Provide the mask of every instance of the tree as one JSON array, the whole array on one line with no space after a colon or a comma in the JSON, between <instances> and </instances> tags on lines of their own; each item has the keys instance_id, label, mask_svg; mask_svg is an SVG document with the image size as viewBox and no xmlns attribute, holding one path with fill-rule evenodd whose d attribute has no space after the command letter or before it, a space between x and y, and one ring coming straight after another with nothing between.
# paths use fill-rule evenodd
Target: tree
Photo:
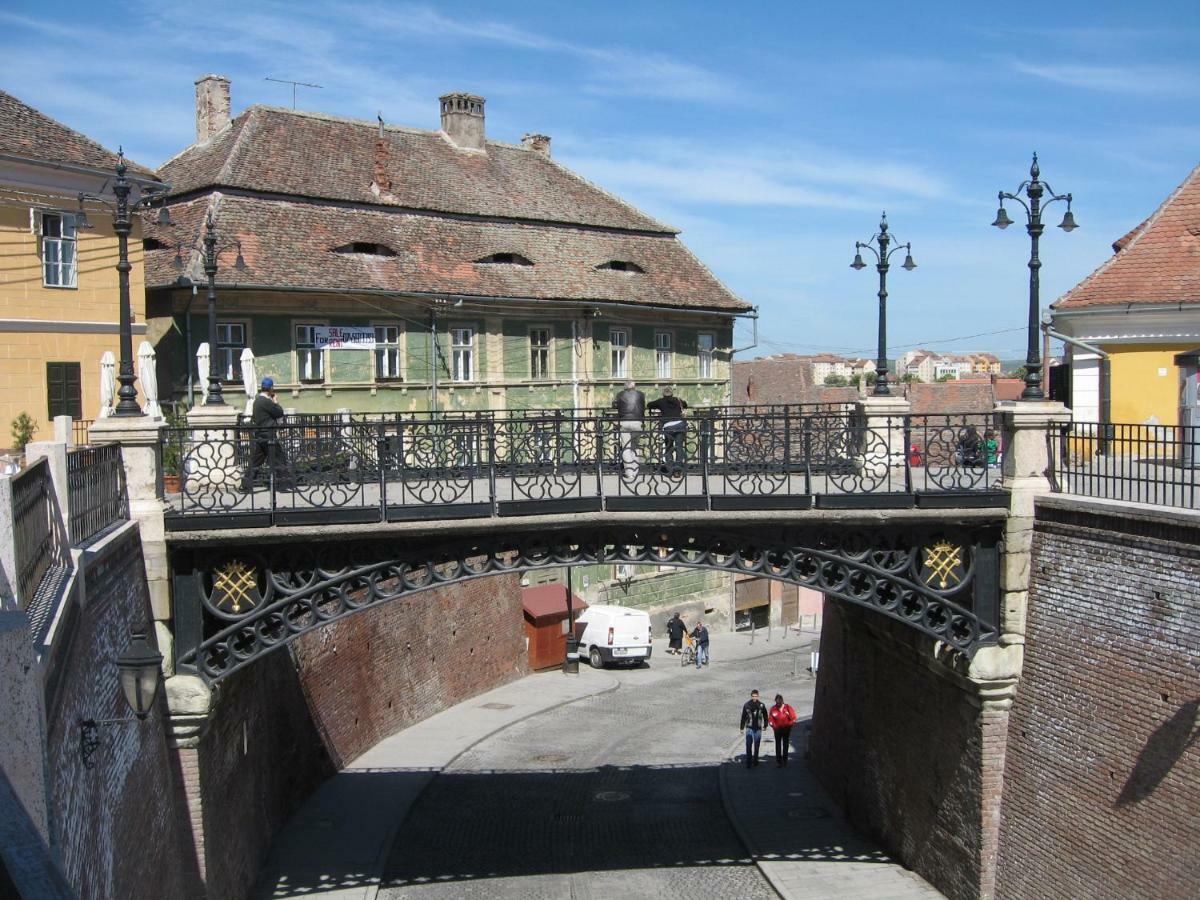
<instances>
[{"instance_id":1,"label":"tree","mask_svg":"<svg viewBox=\"0 0 1200 900\"><path fill-rule=\"evenodd\" d=\"M899 377L899 382L904 384L921 383L921 379L916 373L906 372Z\"/></svg>"},{"instance_id":2,"label":"tree","mask_svg":"<svg viewBox=\"0 0 1200 900\"><path fill-rule=\"evenodd\" d=\"M842 375L834 373L830 373L824 378L824 386L843 387L848 386L849 382L848 379Z\"/></svg>"},{"instance_id":3,"label":"tree","mask_svg":"<svg viewBox=\"0 0 1200 900\"><path fill-rule=\"evenodd\" d=\"M958 379L958 374L951 372L946 372L936 378L937 383L943 383Z\"/></svg>"}]
</instances>

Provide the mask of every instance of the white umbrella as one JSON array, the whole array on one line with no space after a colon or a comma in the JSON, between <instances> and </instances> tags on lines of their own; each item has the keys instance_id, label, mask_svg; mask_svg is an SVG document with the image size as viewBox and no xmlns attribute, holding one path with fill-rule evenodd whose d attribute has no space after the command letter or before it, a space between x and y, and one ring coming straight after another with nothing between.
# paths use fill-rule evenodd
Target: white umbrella
<instances>
[{"instance_id":1,"label":"white umbrella","mask_svg":"<svg viewBox=\"0 0 1200 900\"><path fill-rule=\"evenodd\" d=\"M210 355L209 344L206 342L202 342L197 349L196 354L202 401L207 398L207 388L209 375Z\"/></svg>"},{"instance_id":2,"label":"white umbrella","mask_svg":"<svg viewBox=\"0 0 1200 900\"><path fill-rule=\"evenodd\" d=\"M150 342L143 340L140 345L138 351L138 377L146 403L144 411L146 415L155 418L162 418L162 411L158 401L158 390L156 372L155 354Z\"/></svg>"},{"instance_id":3,"label":"white umbrella","mask_svg":"<svg viewBox=\"0 0 1200 900\"><path fill-rule=\"evenodd\" d=\"M248 347L243 349L240 359L243 386L246 397L245 415L250 416L253 411L253 405L256 394L257 382L255 359L252 350Z\"/></svg>"},{"instance_id":4,"label":"white umbrella","mask_svg":"<svg viewBox=\"0 0 1200 900\"><path fill-rule=\"evenodd\" d=\"M112 351L105 351L101 358L101 369L99 387L100 408L97 418L104 418L111 415L116 391L116 380L115 375L116 361Z\"/></svg>"}]
</instances>

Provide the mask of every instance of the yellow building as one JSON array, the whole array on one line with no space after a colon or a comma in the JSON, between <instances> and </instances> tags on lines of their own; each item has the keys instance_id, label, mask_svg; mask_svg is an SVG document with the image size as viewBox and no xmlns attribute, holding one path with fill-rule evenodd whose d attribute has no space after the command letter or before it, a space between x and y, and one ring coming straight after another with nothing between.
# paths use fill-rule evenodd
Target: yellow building
<instances>
[{"instance_id":1,"label":"yellow building","mask_svg":"<svg viewBox=\"0 0 1200 900\"><path fill-rule=\"evenodd\" d=\"M1086 345L1067 343L1067 359L1071 368L1071 406L1077 421L1172 426L1179 424L1180 381L1174 355L1200 346L1200 170L1198 166L1149 218L1113 244L1114 255L1052 306L1052 329Z\"/></svg>"},{"instance_id":2,"label":"yellow building","mask_svg":"<svg viewBox=\"0 0 1200 900\"><path fill-rule=\"evenodd\" d=\"M94 419L98 413L101 357L108 350L119 359L118 244L112 228L111 208L99 203L86 203L91 229L77 227L81 193L98 195L110 201L117 155L0 90L0 447L9 446L11 422L24 411L39 424L35 439L49 439L54 415L69 415L77 419ZM129 246L134 353L146 334L141 229L136 214ZM141 185L158 182L151 170L128 163L136 197Z\"/></svg>"}]
</instances>

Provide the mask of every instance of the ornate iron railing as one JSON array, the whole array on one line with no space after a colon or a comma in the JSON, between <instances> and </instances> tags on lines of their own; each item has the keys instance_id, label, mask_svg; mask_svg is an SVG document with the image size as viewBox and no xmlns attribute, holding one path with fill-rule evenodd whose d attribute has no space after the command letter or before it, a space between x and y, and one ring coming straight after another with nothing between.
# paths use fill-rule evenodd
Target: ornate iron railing
<instances>
[{"instance_id":1,"label":"ornate iron railing","mask_svg":"<svg viewBox=\"0 0 1200 900\"><path fill-rule=\"evenodd\" d=\"M179 462L180 485L166 492L167 515L176 524L223 526L514 515L576 511L650 509L741 509L867 506L946 505L947 498L965 494L996 495L999 490L998 451L988 460L993 420L989 414L861 417L852 412L806 407L697 409L680 432L663 428L657 419L625 424L608 413L563 411L500 418L493 415L290 422L272 430L238 426L167 429L163 456Z\"/></svg>"},{"instance_id":2,"label":"ornate iron railing","mask_svg":"<svg viewBox=\"0 0 1200 900\"><path fill-rule=\"evenodd\" d=\"M69 516L69 534L72 545L78 546L114 523L128 518L128 506L120 444L107 444L71 451L67 456L67 465Z\"/></svg>"},{"instance_id":3,"label":"ornate iron railing","mask_svg":"<svg viewBox=\"0 0 1200 900\"><path fill-rule=\"evenodd\" d=\"M12 490L15 562L17 573L19 604L23 610L29 605L46 571L54 564L56 547L53 524L52 485L48 461L41 458L12 479Z\"/></svg>"},{"instance_id":4,"label":"ornate iron railing","mask_svg":"<svg viewBox=\"0 0 1200 900\"><path fill-rule=\"evenodd\" d=\"M1200 427L1188 426L1085 422L1075 421L1047 433L1052 488L1057 492L1140 503L1200 509Z\"/></svg>"}]
</instances>

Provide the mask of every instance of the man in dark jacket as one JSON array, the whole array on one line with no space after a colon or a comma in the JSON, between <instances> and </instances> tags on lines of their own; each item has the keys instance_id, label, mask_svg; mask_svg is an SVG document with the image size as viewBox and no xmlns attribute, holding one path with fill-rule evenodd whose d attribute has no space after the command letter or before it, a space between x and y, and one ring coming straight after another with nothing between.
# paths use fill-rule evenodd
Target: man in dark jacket
<instances>
[{"instance_id":1,"label":"man in dark jacket","mask_svg":"<svg viewBox=\"0 0 1200 900\"><path fill-rule=\"evenodd\" d=\"M696 647L696 667L699 668L703 665L707 665L709 658L709 633L703 622L701 621L697 623L692 632L692 637Z\"/></svg>"},{"instance_id":2,"label":"man in dark jacket","mask_svg":"<svg viewBox=\"0 0 1200 900\"><path fill-rule=\"evenodd\" d=\"M649 403L647 408L655 410L659 413L660 426L664 437L664 465L673 474L681 476L685 460L684 440L686 427L683 410L687 408L687 403L681 399L674 396L672 387L664 387L662 397Z\"/></svg>"},{"instance_id":3,"label":"man in dark jacket","mask_svg":"<svg viewBox=\"0 0 1200 900\"><path fill-rule=\"evenodd\" d=\"M745 734L746 754L747 769L758 765L760 744L763 730L767 722L768 716L768 711L765 705L759 700L759 691L753 690L749 701L745 703L742 709L739 729Z\"/></svg>"},{"instance_id":4,"label":"man in dark jacket","mask_svg":"<svg viewBox=\"0 0 1200 900\"><path fill-rule=\"evenodd\" d=\"M667 652L677 654L681 651L682 645L682 640L686 627L678 612L675 612L667 624L666 627L669 639L669 643Z\"/></svg>"},{"instance_id":5,"label":"man in dark jacket","mask_svg":"<svg viewBox=\"0 0 1200 900\"><path fill-rule=\"evenodd\" d=\"M645 395L637 389L634 381L630 380L625 383L625 388L615 396L613 406L617 412L623 476L628 480L638 475L638 437L642 431L645 412Z\"/></svg>"},{"instance_id":6,"label":"man in dark jacket","mask_svg":"<svg viewBox=\"0 0 1200 900\"><path fill-rule=\"evenodd\" d=\"M262 379L260 391L253 402L251 420L253 428L253 446L250 463L245 472L243 480L243 490L248 491L253 489L256 474L262 467L264 462L268 463L272 471L277 475L285 466L286 461L283 450L278 441L277 429L284 419L284 410L276 401L273 379L269 376Z\"/></svg>"}]
</instances>

